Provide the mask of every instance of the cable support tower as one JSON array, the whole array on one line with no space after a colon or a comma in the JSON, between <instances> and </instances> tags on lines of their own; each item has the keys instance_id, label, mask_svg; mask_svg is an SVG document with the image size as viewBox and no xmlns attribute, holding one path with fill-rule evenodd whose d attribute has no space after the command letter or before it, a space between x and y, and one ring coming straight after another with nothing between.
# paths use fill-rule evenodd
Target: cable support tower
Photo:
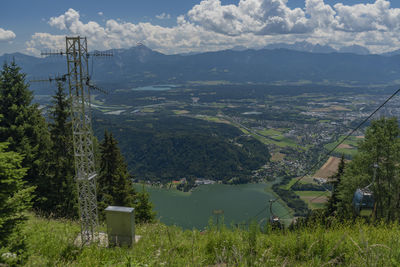
<instances>
[{"instance_id":1,"label":"cable support tower","mask_svg":"<svg viewBox=\"0 0 400 267\"><path fill-rule=\"evenodd\" d=\"M65 51L45 52L41 53L42 56L66 56L67 62L67 73L60 78L51 78L47 81L60 81L68 83L69 90L69 94L71 101L71 113L73 136L74 162L75 164L75 180L77 185L78 195L79 212L81 225L81 237L82 245L88 244L97 239L98 235L98 211L97 206L96 183L97 172L96 169L93 144L93 135L91 122L90 101L90 89L94 89L107 93L90 83L89 66L89 58L92 56L113 56L109 53L99 52L89 53L87 47L87 37L77 37L66 37L66 46Z\"/></svg>"}]
</instances>

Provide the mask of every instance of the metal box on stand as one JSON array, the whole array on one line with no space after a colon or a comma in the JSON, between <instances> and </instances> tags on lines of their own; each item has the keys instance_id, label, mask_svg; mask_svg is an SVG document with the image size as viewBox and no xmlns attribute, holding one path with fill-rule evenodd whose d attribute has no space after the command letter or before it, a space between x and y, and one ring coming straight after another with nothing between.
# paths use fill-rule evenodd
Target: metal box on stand
<instances>
[{"instance_id":1,"label":"metal box on stand","mask_svg":"<svg viewBox=\"0 0 400 267\"><path fill-rule=\"evenodd\" d=\"M108 206L105 210L106 216L107 228L107 232L108 236L109 246L132 246L135 242L135 223L134 208L117 206Z\"/></svg>"}]
</instances>

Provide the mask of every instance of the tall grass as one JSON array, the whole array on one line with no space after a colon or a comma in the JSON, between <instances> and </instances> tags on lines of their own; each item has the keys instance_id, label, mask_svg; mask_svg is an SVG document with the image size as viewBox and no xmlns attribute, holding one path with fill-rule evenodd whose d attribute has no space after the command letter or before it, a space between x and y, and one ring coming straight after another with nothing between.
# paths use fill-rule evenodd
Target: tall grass
<instances>
[{"instance_id":1,"label":"tall grass","mask_svg":"<svg viewBox=\"0 0 400 267\"><path fill-rule=\"evenodd\" d=\"M221 264L219 266L400 266L400 228L397 223L387 224L368 225L362 222L355 222L338 224L328 229L318 226L291 231L287 230L275 230L267 229L266 234L259 231L257 224L253 224L247 229L219 227L210 224L207 231L189 230L184 231L177 227L164 225L159 223L142 225L137 226L137 234L143 237L133 248L106 248L93 245L81 248L74 246L74 240L79 232L79 225L75 222L60 220L50 220L31 216L27 223L25 231L28 244L28 266L204 266Z\"/></svg>"}]
</instances>

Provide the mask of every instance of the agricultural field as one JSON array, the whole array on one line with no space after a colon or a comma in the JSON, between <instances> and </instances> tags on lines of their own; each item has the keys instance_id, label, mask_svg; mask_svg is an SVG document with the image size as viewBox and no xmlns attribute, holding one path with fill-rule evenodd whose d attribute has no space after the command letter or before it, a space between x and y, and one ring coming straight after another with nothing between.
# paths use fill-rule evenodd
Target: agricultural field
<instances>
[{"instance_id":1,"label":"agricultural field","mask_svg":"<svg viewBox=\"0 0 400 267\"><path fill-rule=\"evenodd\" d=\"M358 143L363 139L359 136L350 136L350 137L346 139L343 143L339 145L335 151L336 154L342 154L350 156L354 156L357 151ZM344 136L340 136L336 142L330 143L325 145L325 148L329 151L335 147L338 143L346 137Z\"/></svg>"},{"instance_id":2,"label":"agricultural field","mask_svg":"<svg viewBox=\"0 0 400 267\"><path fill-rule=\"evenodd\" d=\"M295 191L295 192L300 198L301 199L306 202L309 208L312 209L323 208L327 200L330 195L330 192L328 191Z\"/></svg>"},{"instance_id":3,"label":"agricultural field","mask_svg":"<svg viewBox=\"0 0 400 267\"><path fill-rule=\"evenodd\" d=\"M338 169L339 164L341 159L337 157L329 157L329 158L321 168L313 175L314 177L323 178L327 179L336 173Z\"/></svg>"},{"instance_id":4,"label":"agricultural field","mask_svg":"<svg viewBox=\"0 0 400 267\"><path fill-rule=\"evenodd\" d=\"M189 111L185 110L173 110L173 112L177 115L181 115L191 113Z\"/></svg>"},{"instance_id":5,"label":"agricultural field","mask_svg":"<svg viewBox=\"0 0 400 267\"><path fill-rule=\"evenodd\" d=\"M278 152L275 152L271 153L271 161L277 162L278 161L282 161L284 159L285 155L285 154Z\"/></svg>"},{"instance_id":6,"label":"agricultural field","mask_svg":"<svg viewBox=\"0 0 400 267\"><path fill-rule=\"evenodd\" d=\"M315 172L314 175L302 178L299 184L303 185L306 184L319 185L314 179L314 177L319 178L323 178L329 180L329 178L337 172L339 164L341 159L337 157L329 157L327 161L322 165L320 169ZM311 209L323 208L324 205L331 193L327 188L326 191L295 191L296 195L298 195L308 206ZM297 177L299 178L294 178L283 188L287 190L291 188L301 177Z\"/></svg>"},{"instance_id":7,"label":"agricultural field","mask_svg":"<svg viewBox=\"0 0 400 267\"><path fill-rule=\"evenodd\" d=\"M285 137L284 134L284 130L280 129L273 129L269 128L267 129L257 130L256 132L257 134L263 136L261 137L265 137L265 142L268 144L273 144L279 147L298 147L298 145L293 139Z\"/></svg>"}]
</instances>

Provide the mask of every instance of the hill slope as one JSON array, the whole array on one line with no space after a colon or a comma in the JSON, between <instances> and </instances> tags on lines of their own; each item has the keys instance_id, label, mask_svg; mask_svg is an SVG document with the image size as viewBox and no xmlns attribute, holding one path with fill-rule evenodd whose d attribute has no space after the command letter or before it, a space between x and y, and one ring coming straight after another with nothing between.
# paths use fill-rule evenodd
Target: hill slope
<instances>
[{"instance_id":1,"label":"hill slope","mask_svg":"<svg viewBox=\"0 0 400 267\"><path fill-rule=\"evenodd\" d=\"M136 116L133 120L132 117L116 116L111 120L107 118L102 119L102 114L97 114L93 125L97 136L101 139L105 129L111 130L118 141L131 172L135 177L144 179L170 180L189 176L209 178L226 181L234 177L239 177L242 182L249 181L252 171L256 170L269 161L270 155L267 147L257 140L244 136L242 132L235 127L221 123L214 123L182 116L177 117L161 115L149 116Z\"/></svg>"}]
</instances>

